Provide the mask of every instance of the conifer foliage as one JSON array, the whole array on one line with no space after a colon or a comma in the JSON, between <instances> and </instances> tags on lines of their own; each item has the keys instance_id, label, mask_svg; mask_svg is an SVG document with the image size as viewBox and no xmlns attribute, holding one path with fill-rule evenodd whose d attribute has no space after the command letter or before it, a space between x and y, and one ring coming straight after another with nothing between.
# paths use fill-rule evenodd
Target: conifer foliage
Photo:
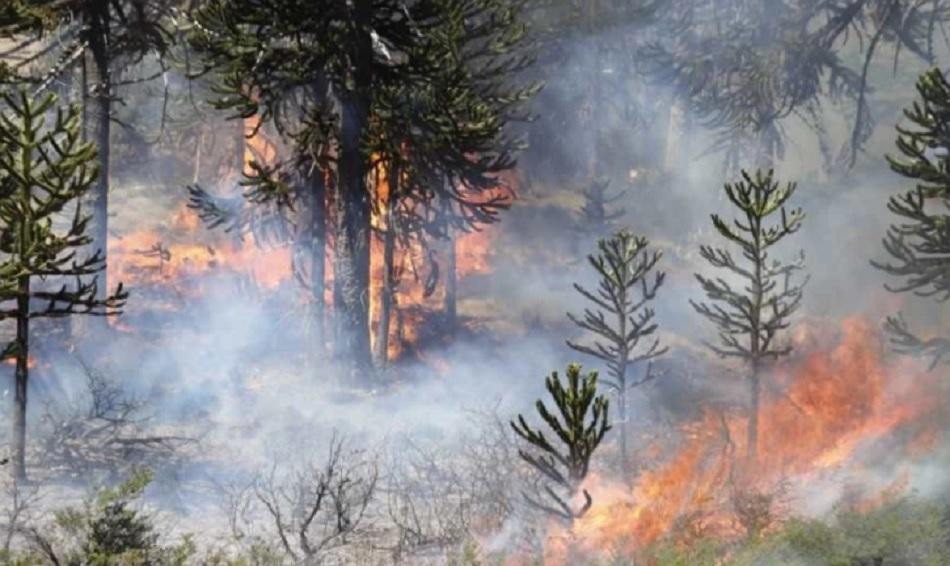
<instances>
[{"instance_id":1,"label":"conifer foliage","mask_svg":"<svg viewBox=\"0 0 950 566\"><path fill-rule=\"evenodd\" d=\"M601 237L610 233L614 228L618 220L626 214L626 209L614 205L626 196L623 190L610 194L610 179L593 179L588 187L581 191L585 201L578 212L576 222L576 231L583 236L590 235Z\"/></svg>"},{"instance_id":2,"label":"conifer foliage","mask_svg":"<svg viewBox=\"0 0 950 566\"><path fill-rule=\"evenodd\" d=\"M659 339L650 340L658 328L655 319L655 311L647 306L654 298L666 275L655 268L662 255L659 251L649 251L648 239L623 230L612 237L598 242L598 254L588 256L588 261L600 278L597 291L590 291L577 284L573 286L592 306L586 309L583 316L567 315L573 323L597 337L589 344L567 341L568 346L577 351L592 356L605 363L610 380L604 382L616 393L619 407L622 469L629 473L626 427L627 391L654 378L651 363L639 379L632 379L628 372L640 362L649 361L666 352L667 348L661 347Z\"/></svg>"},{"instance_id":3,"label":"conifer foliage","mask_svg":"<svg viewBox=\"0 0 950 566\"><path fill-rule=\"evenodd\" d=\"M900 221L892 225L883 241L884 248L891 257L891 262L871 262L874 266L904 282L895 286L885 285L892 292L909 292L943 302L950 298L950 198L950 85L940 69L932 69L921 76L917 83L918 100L904 112L911 125L897 128L897 147L902 157L886 157L893 171L916 182L915 188L890 198L887 207ZM922 338L912 332L902 315L887 318L886 327L896 348L901 352L929 357L933 368L950 353L950 341L945 337Z\"/></svg>"},{"instance_id":4,"label":"conifer foliage","mask_svg":"<svg viewBox=\"0 0 950 566\"><path fill-rule=\"evenodd\" d=\"M795 274L804 268L804 250L795 262L784 263L769 256L774 246L800 228L805 215L800 208L788 210L785 205L797 189L795 183L779 184L771 170L766 173L758 171L753 175L743 170L739 182L723 185L730 204L739 211L739 217L731 223L714 213L711 217L714 227L723 238L741 250L741 257L737 259L729 249L706 246L700 248L701 256L714 268L726 272L733 282L723 277L710 278L700 274L695 274L708 299L708 303L690 302L696 311L717 326L720 345L707 343L711 350L722 357L738 358L749 365L750 412L747 436L747 459L751 464L755 460L758 431L758 414L761 372L765 363L790 353L792 347L778 344L777 337L789 324L789 319L800 306L807 278L797 283L793 281ZM778 215L777 223L767 224L773 215Z\"/></svg>"},{"instance_id":5,"label":"conifer foliage","mask_svg":"<svg viewBox=\"0 0 950 566\"><path fill-rule=\"evenodd\" d=\"M11 320L16 323L16 339L3 350L2 358L16 360L13 430L13 471L17 478L25 478L25 443L27 388L29 369L30 320L42 317L67 317L75 314L98 315L116 315L128 296L120 284L112 295L99 300L97 277L106 267L100 251L84 256L80 250L92 242L87 230L89 217L82 212L79 201L96 182L98 171L95 146L82 140L79 107L55 108L57 99L52 93L35 100L26 93L2 95L7 110L0 115L0 255L0 321ZM51 113L52 125L45 125ZM65 215L65 227L58 226Z\"/></svg>"},{"instance_id":6,"label":"conifer foliage","mask_svg":"<svg viewBox=\"0 0 950 566\"><path fill-rule=\"evenodd\" d=\"M541 399L536 402L536 410L556 438L550 438L540 429L532 429L522 415L510 423L515 433L526 441L534 450L519 450L520 457L539 473L546 484L537 488L535 494L523 494L530 506L570 522L584 515L592 505L592 498L586 489L582 491L584 502L579 508L572 507L571 501L588 473L592 456L610 427L608 420L608 399L597 393L597 373L592 371L585 376L581 376L581 365L571 363L566 372L567 384L562 383L556 370L546 380L546 388L554 402L556 413L549 409Z\"/></svg>"}]
</instances>

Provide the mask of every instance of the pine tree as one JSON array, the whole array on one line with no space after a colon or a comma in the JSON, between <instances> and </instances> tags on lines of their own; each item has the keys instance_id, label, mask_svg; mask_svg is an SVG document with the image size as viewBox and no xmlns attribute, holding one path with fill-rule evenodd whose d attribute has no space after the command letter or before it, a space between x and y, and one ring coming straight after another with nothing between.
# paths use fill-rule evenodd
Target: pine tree
<instances>
[{"instance_id":1,"label":"pine tree","mask_svg":"<svg viewBox=\"0 0 950 566\"><path fill-rule=\"evenodd\" d=\"M98 171L95 148L81 139L80 110L76 107L56 110L53 125L46 127L47 114L54 109L56 98L52 93L35 100L25 93L2 95L8 111L0 115L0 251L4 258L0 267L0 319L16 322L16 338L3 352L3 359L14 359L16 363L13 429L13 472L18 479L25 478L26 416L29 370L30 320L43 317L67 317L74 314L113 315L124 305L127 295L120 284L111 296L99 299L97 275L105 270L105 262L100 251L84 258L80 250L93 241L87 233L89 217L82 212L79 201L96 182ZM51 278L75 279L72 284L64 283L58 287L34 286L35 280L45 281ZM53 223L68 213L70 219L65 229L56 228Z\"/></svg>"},{"instance_id":2,"label":"pine tree","mask_svg":"<svg viewBox=\"0 0 950 566\"><path fill-rule=\"evenodd\" d=\"M609 192L610 179L593 179L587 188L582 190L584 202L578 213L576 221L576 231L583 236L593 236L600 239L613 231L616 223L627 211L622 208L615 208L614 205L625 196L624 191L619 191L613 194Z\"/></svg>"},{"instance_id":3,"label":"pine tree","mask_svg":"<svg viewBox=\"0 0 950 566\"><path fill-rule=\"evenodd\" d=\"M96 246L102 250L103 260L107 257L108 228L113 110L119 85L127 85L142 81L121 76L131 62L139 63L147 56L156 54L161 58L168 48L171 39L163 20L174 4L167 0L18 0L20 20L7 23L0 15L0 33L30 33L36 45L46 40L45 33L65 22L79 22L76 33L65 33L60 55L55 64L37 77L31 77L31 82L38 83L38 90L43 90L57 78L79 65L83 76L82 95L85 108L84 125L86 137L96 144L99 174L89 194L92 221L89 232ZM98 288L100 301L105 299L104 285Z\"/></svg>"},{"instance_id":4,"label":"pine tree","mask_svg":"<svg viewBox=\"0 0 950 566\"><path fill-rule=\"evenodd\" d=\"M569 313L568 317L574 324L597 336L590 345L567 341L568 346L577 351L592 356L605 363L611 380L605 382L617 396L620 428L622 470L626 473L630 472L627 437L627 394L629 390L641 385L655 377L650 360L666 352L667 347L660 347L659 338L647 343L658 327L654 320L654 310L646 305L654 299L665 278L665 272L654 270L662 255L660 251L648 252L648 240L623 230L612 237L598 241L598 254L588 256L588 261L599 276L599 284L596 291L590 291L575 283L574 288L593 305L580 317ZM627 372L643 361L649 362L646 371L637 379L631 380Z\"/></svg>"},{"instance_id":5,"label":"pine tree","mask_svg":"<svg viewBox=\"0 0 950 566\"><path fill-rule=\"evenodd\" d=\"M883 243L892 262L871 261L873 265L892 276L903 279L902 283L896 286L884 285L888 290L896 293L909 292L943 302L950 298L950 188L950 84L939 69L934 68L920 76L917 82L918 100L903 112L912 125L907 127L897 126L897 147L902 157L886 157L893 171L916 182L914 189L889 198L888 209L901 220L890 227ZM922 338L915 334L901 315L888 317L885 326L899 351L931 358L931 368L940 363L950 352L950 338L943 336Z\"/></svg>"},{"instance_id":6,"label":"pine tree","mask_svg":"<svg viewBox=\"0 0 950 566\"><path fill-rule=\"evenodd\" d=\"M769 258L770 249L800 228L804 215L801 209L787 210L785 206L797 187L793 182L783 185L775 181L771 170L764 174L758 170L754 177L744 170L740 181L723 185L729 201L740 214L731 224L716 214L711 215L713 225L722 237L740 249L742 257L738 261L728 249L701 245L700 254L713 268L725 271L737 283L731 283L722 277L708 278L700 274L695 275L710 303L690 302L697 312L717 326L721 345L707 344L718 356L738 358L749 365L748 383L750 395L749 418L747 433L747 462L754 465L757 451L759 402L762 372L767 361L776 359L791 352L791 346L779 346L776 339L782 330L788 327L790 318L800 305L807 280L793 285L792 278L804 265L804 251L792 264ZM780 219L769 226L767 220L777 213Z\"/></svg>"},{"instance_id":7,"label":"pine tree","mask_svg":"<svg viewBox=\"0 0 950 566\"><path fill-rule=\"evenodd\" d=\"M570 364L567 369L567 388L561 381L556 371L546 379L546 388L555 404L556 414L550 410L541 399L536 402L536 410L562 446L558 447L540 429L534 430L527 423L522 415L510 423L515 433L526 441L534 450L519 450L519 456L541 475L542 480L551 483L536 487L536 494L523 494L529 505L561 519L572 521L584 515L592 506L592 498L586 489L581 490L585 501L580 508L573 508L571 502L588 473L593 454L610 428L608 421L608 401L605 396L597 394L597 372L591 372L582 377L580 364Z\"/></svg>"},{"instance_id":8,"label":"pine tree","mask_svg":"<svg viewBox=\"0 0 950 566\"><path fill-rule=\"evenodd\" d=\"M402 173L392 193L414 199L426 213L434 210L432 194L452 203L457 225L480 221L497 213L496 203L466 194L496 184L493 175L514 165L503 129L532 89L512 87L509 79L527 63L525 58L509 54L524 39L523 26L517 21L518 4L496 0L432 0L409 4L398 2L283 2L278 8L252 0L211 0L196 12L192 41L218 75L218 105L244 118L255 116L274 124L306 152L319 145L335 148L329 164L335 177L334 301L343 339L338 353L352 362L357 373L370 376L371 360L368 303L372 191L368 179L376 161ZM301 105L299 91L317 85L320 94ZM443 184L434 181L445 178L459 180Z\"/></svg>"},{"instance_id":9,"label":"pine tree","mask_svg":"<svg viewBox=\"0 0 950 566\"><path fill-rule=\"evenodd\" d=\"M895 74L901 58L913 57L931 63L935 60L934 41L947 31L948 7L946 0L936 0L924 4L895 0L844 2L837 0L818 0L806 2L773 2L765 0L689 0L656 12L663 32L638 53L653 79L674 87L692 115L717 133L714 149L727 151L727 166L736 167L747 160L766 170L783 155L791 128L785 127L788 119L802 120L814 132L828 168L837 165L854 166L857 154L873 133L873 117L868 95L872 91L871 72L885 51L892 52ZM823 115L829 101L846 105L852 116L850 135L835 156Z\"/></svg>"}]
</instances>

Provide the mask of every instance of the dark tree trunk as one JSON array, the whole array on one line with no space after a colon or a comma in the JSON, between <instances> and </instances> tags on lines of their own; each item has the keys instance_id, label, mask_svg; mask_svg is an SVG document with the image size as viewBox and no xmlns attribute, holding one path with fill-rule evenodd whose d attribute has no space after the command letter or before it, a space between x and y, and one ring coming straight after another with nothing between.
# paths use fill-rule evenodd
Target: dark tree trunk
<instances>
[{"instance_id":1,"label":"dark tree trunk","mask_svg":"<svg viewBox=\"0 0 950 566\"><path fill-rule=\"evenodd\" d=\"M310 254L310 292L314 307L315 349L317 353L321 355L325 353L325 330L326 322L325 285L326 275L325 271L326 253L326 185L322 170L314 166L306 177L309 189L308 194L308 207L310 212L308 249Z\"/></svg>"},{"instance_id":2,"label":"dark tree trunk","mask_svg":"<svg viewBox=\"0 0 950 566\"><path fill-rule=\"evenodd\" d=\"M26 481L25 453L26 449L26 425L27 393L29 373L28 361L29 357L29 338L30 276L20 276L18 283L17 316L16 352L15 383L13 426L13 452L12 456L13 472L15 481Z\"/></svg>"},{"instance_id":3,"label":"dark tree trunk","mask_svg":"<svg viewBox=\"0 0 950 566\"><path fill-rule=\"evenodd\" d=\"M111 130L111 107L112 103L110 67L109 39L110 35L109 25L108 2L97 1L90 18L89 46L94 64L86 66L88 86L94 109L88 124L91 130L89 138L96 146L98 152L99 166L98 178L91 191L91 212L93 218L91 232L94 249L100 249L104 259L108 260L108 237L109 181L111 150L110 146ZM103 271L100 276L96 299L102 300L107 296L109 285L107 271Z\"/></svg>"},{"instance_id":4,"label":"dark tree trunk","mask_svg":"<svg viewBox=\"0 0 950 566\"><path fill-rule=\"evenodd\" d=\"M396 195L399 189L399 179L400 173L398 165L392 165L389 170L387 179L388 191L384 205L385 215L385 224L383 256L383 285L381 293L379 326L377 332L375 355L378 367L383 368L388 364L389 341L392 311L395 297L395 282L394 263L396 236L395 213Z\"/></svg>"},{"instance_id":5,"label":"dark tree trunk","mask_svg":"<svg viewBox=\"0 0 950 566\"><path fill-rule=\"evenodd\" d=\"M620 449L621 469L625 479L630 477L630 470L627 433L628 426L627 419L627 391L625 379L619 382L620 388L618 395L618 416L620 432Z\"/></svg>"},{"instance_id":6,"label":"dark tree trunk","mask_svg":"<svg viewBox=\"0 0 950 566\"><path fill-rule=\"evenodd\" d=\"M369 162L362 145L368 123L373 73L373 53L371 36L369 32L372 21L372 3L368 0L355 0L351 58L352 88L344 88L340 96L342 114L338 166L339 176L337 206L337 230L335 252L335 277L338 281L341 302L335 312L340 324L338 351L350 365L353 375L364 382L371 381L372 363L369 327L370 247L370 203L366 183Z\"/></svg>"},{"instance_id":7,"label":"dark tree trunk","mask_svg":"<svg viewBox=\"0 0 950 566\"><path fill-rule=\"evenodd\" d=\"M451 229L449 231L449 239L447 265L445 277L445 290L444 307L446 318L446 323L450 332L454 332L457 325L457 239L455 231Z\"/></svg>"},{"instance_id":8,"label":"dark tree trunk","mask_svg":"<svg viewBox=\"0 0 950 566\"><path fill-rule=\"evenodd\" d=\"M760 378L758 369L754 369L749 381L750 395L749 420L747 435L747 462L749 466L754 466L757 458L758 430L759 426L760 386Z\"/></svg>"}]
</instances>

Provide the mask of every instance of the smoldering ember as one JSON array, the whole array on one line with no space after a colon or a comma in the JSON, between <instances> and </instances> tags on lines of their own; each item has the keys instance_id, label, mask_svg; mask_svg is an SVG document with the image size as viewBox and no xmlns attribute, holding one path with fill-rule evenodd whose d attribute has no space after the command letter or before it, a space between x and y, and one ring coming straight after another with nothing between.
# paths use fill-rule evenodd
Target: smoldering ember
<instances>
[{"instance_id":1,"label":"smoldering ember","mask_svg":"<svg viewBox=\"0 0 950 566\"><path fill-rule=\"evenodd\" d=\"M601 565L950 565L950 0L0 0L0 565Z\"/></svg>"}]
</instances>

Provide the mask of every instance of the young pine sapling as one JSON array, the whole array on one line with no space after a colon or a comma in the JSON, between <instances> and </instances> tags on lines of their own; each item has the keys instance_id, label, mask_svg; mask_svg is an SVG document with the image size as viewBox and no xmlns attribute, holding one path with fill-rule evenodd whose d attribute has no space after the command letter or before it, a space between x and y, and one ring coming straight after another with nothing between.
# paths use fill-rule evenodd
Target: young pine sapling
<instances>
[{"instance_id":1,"label":"young pine sapling","mask_svg":"<svg viewBox=\"0 0 950 566\"><path fill-rule=\"evenodd\" d=\"M520 457L539 473L544 485L536 487L535 494L523 494L529 505L551 515L570 522L584 515L592 506L592 498L586 489L581 490L585 502L578 508L573 507L571 502L588 473L592 456L610 427L608 423L608 401L605 396L597 394L597 372L581 377L581 365L572 364L567 367L567 388L561 381L556 371L546 379L546 387L555 404L556 414L550 410L541 399L536 402L537 411L557 439L549 439L542 430L531 429L522 415L510 423L515 433L527 442L534 450L519 450Z\"/></svg>"},{"instance_id":2,"label":"young pine sapling","mask_svg":"<svg viewBox=\"0 0 950 566\"><path fill-rule=\"evenodd\" d=\"M697 312L715 324L719 332L720 345L707 344L718 356L737 358L748 364L750 369L747 378L750 396L746 459L748 464L754 464L758 439L758 414L762 371L767 362L791 353L791 346L779 346L775 340L780 331L788 327L790 318L800 305L807 278L797 285L792 282L793 275L804 267L804 251L792 264L769 259L769 251L779 242L800 228L804 215L801 209L788 210L785 206L797 187L794 183L779 184L770 169L767 173L756 172L754 176L742 170L742 179L733 184L725 183L724 189L730 202L739 212L739 218L730 223L718 215L711 215L713 225L721 236L741 250L741 258L737 260L729 249L703 245L700 249L701 256L714 268L727 272L736 280L732 283L721 277L711 278L695 274L710 302L704 303L690 302ZM777 213L779 218L777 223L769 225L766 221Z\"/></svg>"},{"instance_id":3,"label":"young pine sapling","mask_svg":"<svg viewBox=\"0 0 950 566\"><path fill-rule=\"evenodd\" d=\"M568 346L577 351L592 356L605 363L610 380L603 381L616 393L620 425L621 463L624 474L630 474L627 434L627 394L630 389L639 386L655 377L651 360L666 352L667 347L661 347L659 339L651 339L658 327L654 320L655 311L646 305L654 299L666 275L655 268L662 255L659 251L648 251L648 239L623 230L612 237L598 242L598 254L588 255L588 261L600 278L597 291L590 291L575 283L575 288L593 307L585 309L583 316L567 315L573 323L597 337L589 344L567 341ZM631 377L631 370L644 361L648 362L646 371L636 379Z\"/></svg>"},{"instance_id":4,"label":"young pine sapling","mask_svg":"<svg viewBox=\"0 0 950 566\"><path fill-rule=\"evenodd\" d=\"M0 258L0 321L11 320L16 322L16 338L3 350L2 359L15 359L15 386L13 420L12 470L16 478L25 479L27 385L29 376L30 321L43 317L59 318L79 314L107 316L119 313L128 296L120 283L112 295L100 299L97 275L105 270L105 262L100 251L84 257L80 250L92 242L87 230L90 217L83 213L79 203L94 184L99 173L94 145L82 140L79 107L55 108L57 98L50 93L36 100L26 93L2 95L6 111L0 114ZM66 224L62 229L54 225L54 221L65 216ZM35 286L36 281L53 281L54 285ZM73 279L73 284L57 283L60 278ZM46 126L47 118L52 118L52 125Z\"/></svg>"}]
</instances>

